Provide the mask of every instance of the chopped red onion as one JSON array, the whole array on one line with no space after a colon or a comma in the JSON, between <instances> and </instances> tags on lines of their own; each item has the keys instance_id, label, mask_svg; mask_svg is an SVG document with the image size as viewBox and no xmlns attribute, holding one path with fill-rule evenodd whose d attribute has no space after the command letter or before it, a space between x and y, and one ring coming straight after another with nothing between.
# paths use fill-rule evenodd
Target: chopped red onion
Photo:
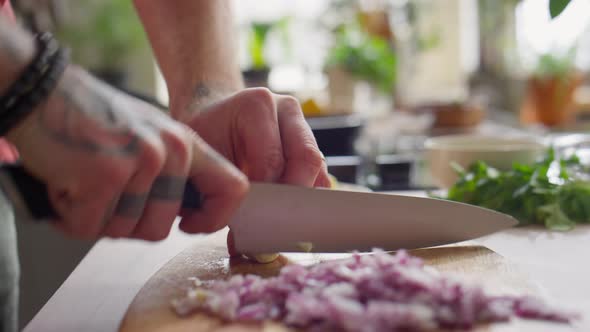
<instances>
[{"instance_id":1,"label":"chopped red onion","mask_svg":"<svg viewBox=\"0 0 590 332\"><path fill-rule=\"evenodd\" d=\"M540 300L532 297L502 296L487 295L481 287L438 274L424 267L422 260L411 256L404 250L391 255L376 249L373 254L367 255L354 254L350 259L324 262L308 268L298 265L285 266L278 276L267 279L252 275L235 275L228 280L202 284L195 279L195 287L189 290L184 298L173 301L173 306L179 316L185 316L199 310L210 312L227 321L254 321L277 320L293 327L315 330L336 329L346 331L422 331L439 328L468 329L479 323L506 321L513 317L561 322L568 322L574 319L575 315L550 308Z\"/></svg>"}]
</instances>

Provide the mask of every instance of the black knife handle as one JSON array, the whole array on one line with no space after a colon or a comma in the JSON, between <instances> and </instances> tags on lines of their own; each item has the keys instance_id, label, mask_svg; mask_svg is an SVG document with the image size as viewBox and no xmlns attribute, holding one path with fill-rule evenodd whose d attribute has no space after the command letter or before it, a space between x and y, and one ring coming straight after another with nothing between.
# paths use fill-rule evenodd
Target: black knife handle
<instances>
[{"instance_id":1,"label":"black knife handle","mask_svg":"<svg viewBox=\"0 0 590 332\"><path fill-rule=\"evenodd\" d=\"M10 182L16 192L11 195L18 194L21 201L32 218L37 221L49 220L58 218L58 214L53 207L49 198L46 184L41 181L32 175L20 164L7 164L0 167L0 171L7 175ZM202 205L203 197L196 187L189 182L185 186L182 204L182 209L199 209Z\"/></svg>"}]
</instances>

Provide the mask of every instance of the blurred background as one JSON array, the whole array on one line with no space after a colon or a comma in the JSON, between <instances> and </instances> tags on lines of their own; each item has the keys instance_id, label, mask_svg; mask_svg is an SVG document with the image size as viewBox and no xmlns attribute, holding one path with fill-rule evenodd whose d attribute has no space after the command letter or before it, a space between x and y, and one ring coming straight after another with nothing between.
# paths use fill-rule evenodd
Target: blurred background
<instances>
[{"instance_id":1,"label":"blurred background","mask_svg":"<svg viewBox=\"0 0 590 332\"><path fill-rule=\"evenodd\" d=\"M544 133L585 131L589 125L590 88L587 72L590 66L590 1L573 0L561 15L551 19L548 0L272 0L234 1L236 31L239 37L239 54L242 71L248 86L266 86L277 92L292 94L300 99L303 109L330 164L330 172L342 181L362 184L376 190L420 189L431 186L427 174L421 174L421 156L424 139L431 136L462 133L479 133L500 134L504 131ZM23 21L33 28L54 30L73 51L74 61L86 67L111 84L147 100L165 105L168 101L165 85L155 63L148 42L129 0L95 0L82 2L73 0L18 0L16 5Z\"/></svg>"},{"instance_id":2,"label":"blurred background","mask_svg":"<svg viewBox=\"0 0 590 332\"><path fill-rule=\"evenodd\" d=\"M297 96L336 177L343 182L356 182L377 190L414 189L430 186L427 176L420 176L421 149L424 139L431 136L469 132L496 133L513 130L538 132L563 132L584 131L587 127L590 99L587 71L590 66L590 1L573 0L561 15L554 19L550 17L549 0L268 0L242 1L234 0L236 31L239 37L239 54L242 71L248 86L266 86L278 92ZM86 67L111 84L145 99L166 105L168 101L165 85L155 63L148 42L129 0L96 0L83 2L72 0L20 0L15 2L24 22L34 28L54 30L73 51L74 61Z\"/></svg>"},{"instance_id":3,"label":"blurred background","mask_svg":"<svg viewBox=\"0 0 590 332\"><path fill-rule=\"evenodd\" d=\"M364 186L376 190L404 190L427 189L433 186L425 169L424 142L429 137L462 133L542 135L585 133L590 127L590 0L572 0L560 16L551 19L548 0L255 0L235 1L236 31L239 37L240 64L247 86L265 86L277 92L292 94L301 101L303 110L329 163L329 171L340 181ZM154 103L166 105L168 100L165 86L130 0L15 0L14 4L21 22L34 29L55 31L63 43L72 48L74 60L114 86ZM23 319L28 319L53 292L46 284L24 299ZM59 250L73 257L64 264L64 269L72 268L84 252L78 243L69 246L62 243ZM66 272L48 281L37 275L31 283L52 282L58 286ZM45 266L37 261L28 268L38 271L54 268L55 262Z\"/></svg>"}]
</instances>

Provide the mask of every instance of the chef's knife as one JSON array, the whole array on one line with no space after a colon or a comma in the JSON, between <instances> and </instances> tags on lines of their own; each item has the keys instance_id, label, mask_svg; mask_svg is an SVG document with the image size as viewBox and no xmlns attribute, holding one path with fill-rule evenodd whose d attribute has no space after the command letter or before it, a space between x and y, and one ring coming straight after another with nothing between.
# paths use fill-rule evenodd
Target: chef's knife
<instances>
[{"instance_id":1,"label":"chef's knife","mask_svg":"<svg viewBox=\"0 0 590 332\"><path fill-rule=\"evenodd\" d=\"M235 248L238 252L255 254L259 253L308 251L321 252L367 251L377 247L388 250L423 248L459 242L476 238L516 225L516 220L509 216L490 210L466 204L436 199L374 193L367 193L307 188L285 185L253 183L246 198L229 224L233 232ZM56 216L48 198L46 186L32 176L22 166L3 166L0 170L0 185L9 198L18 209L29 211L32 218L39 220L51 218ZM201 196L193 186L187 184L182 208L199 208Z\"/></svg>"}]
</instances>

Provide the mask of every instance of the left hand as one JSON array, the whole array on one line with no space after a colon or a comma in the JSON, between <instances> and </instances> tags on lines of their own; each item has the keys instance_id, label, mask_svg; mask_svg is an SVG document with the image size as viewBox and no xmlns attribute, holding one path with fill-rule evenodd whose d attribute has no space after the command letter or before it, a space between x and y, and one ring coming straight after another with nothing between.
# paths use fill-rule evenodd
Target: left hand
<instances>
[{"instance_id":1,"label":"left hand","mask_svg":"<svg viewBox=\"0 0 590 332\"><path fill-rule=\"evenodd\" d=\"M319 149L310 127L305 120L299 103L294 97L275 94L264 88L250 88L218 101L194 112L185 122L193 129L210 145L245 173L251 181L273 182L310 187L330 187L330 182L324 157Z\"/></svg>"}]
</instances>

